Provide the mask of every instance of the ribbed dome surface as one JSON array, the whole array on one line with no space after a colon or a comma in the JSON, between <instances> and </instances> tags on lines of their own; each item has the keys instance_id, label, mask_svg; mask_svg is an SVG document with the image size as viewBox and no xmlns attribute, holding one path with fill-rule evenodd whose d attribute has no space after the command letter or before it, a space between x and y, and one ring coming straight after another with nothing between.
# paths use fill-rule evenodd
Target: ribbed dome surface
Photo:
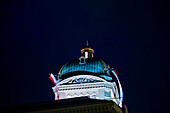
<instances>
[{"instance_id":1,"label":"ribbed dome surface","mask_svg":"<svg viewBox=\"0 0 170 113\"><path fill-rule=\"evenodd\" d=\"M92 57L94 58L89 58L85 59L85 63L83 64L81 64L79 59L74 59L66 63L61 69L59 73L59 77L65 76L66 75L68 76L70 74L74 74L75 71L76 74L80 74L82 72L93 73L97 75L108 75L108 76L110 75L108 69L108 67L103 60L96 58Z\"/></svg>"}]
</instances>

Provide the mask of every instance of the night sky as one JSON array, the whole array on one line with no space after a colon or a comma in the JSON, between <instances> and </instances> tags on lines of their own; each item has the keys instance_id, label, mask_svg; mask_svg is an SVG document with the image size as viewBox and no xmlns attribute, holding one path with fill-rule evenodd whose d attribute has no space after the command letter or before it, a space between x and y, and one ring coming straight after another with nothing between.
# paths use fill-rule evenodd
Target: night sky
<instances>
[{"instance_id":1,"label":"night sky","mask_svg":"<svg viewBox=\"0 0 170 113\"><path fill-rule=\"evenodd\" d=\"M168 94L169 89L168 85L169 79L169 45L168 38L170 23L170 18L168 8L169 6L167 2L159 0L77 0L27 0L12 0L8 1L4 0L0 4L0 37L1 57L0 62L1 66L0 77L0 106L5 106L30 103L52 100L54 100L54 95L51 88L53 85L49 78L49 73L58 74L59 69L68 61L81 56L80 50L85 46L87 40L89 41L89 45L94 49L94 56L103 59L108 64L116 69L123 87L124 92L125 102L128 107L129 113L161 113L165 112L169 105L170 98Z\"/></svg>"}]
</instances>

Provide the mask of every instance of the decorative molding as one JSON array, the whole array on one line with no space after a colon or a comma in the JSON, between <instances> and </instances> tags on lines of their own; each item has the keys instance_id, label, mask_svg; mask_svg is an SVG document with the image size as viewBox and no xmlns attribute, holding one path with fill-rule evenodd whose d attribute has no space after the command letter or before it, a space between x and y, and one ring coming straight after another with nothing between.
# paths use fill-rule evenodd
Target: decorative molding
<instances>
[{"instance_id":1,"label":"decorative molding","mask_svg":"<svg viewBox=\"0 0 170 113\"><path fill-rule=\"evenodd\" d=\"M62 85L77 84L88 83L103 82L107 82L107 81L99 77L98 77L91 75L75 75L77 76L70 77L59 82L57 85Z\"/></svg>"},{"instance_id":2,"label":"decorative molding","mask_svg":"<svg viewBox=\"0 0 170 113\"><path fill-rule=\"evenodd\" d=\"M69 80L69 81L59 85L64 85L77 84L88 83L101 82L103 82L101 80L97 80L85 78L76 78Z\"/></svg>"}]
</instances>

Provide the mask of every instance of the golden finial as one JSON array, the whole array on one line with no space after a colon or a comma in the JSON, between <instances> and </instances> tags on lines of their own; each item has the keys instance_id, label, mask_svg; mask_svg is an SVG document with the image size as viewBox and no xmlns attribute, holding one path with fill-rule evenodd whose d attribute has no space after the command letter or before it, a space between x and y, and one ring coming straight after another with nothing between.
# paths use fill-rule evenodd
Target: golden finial
<instances>
[{"instance_id":1,"label":"golden finial","mask_svg":"<svg viewBox=\"0 0 170 113\"><path fill-rule=\"evenodd\" d=\"M86 47L81 50L81 53L85 53L83 52L88 51L91 53L94 53L94 50L90 48L88 44L88 40L87 39Z\"/></svg>"},{"instance_id":2,"label":"golden finial","mask_svg":"<svg viewBox=\"0 0 170 113\"><path fill-rule=\"evenodd\" d=\"M88 41L87 39L87 44L86 44L88 47Z\"/></svg>"}]
</instances>

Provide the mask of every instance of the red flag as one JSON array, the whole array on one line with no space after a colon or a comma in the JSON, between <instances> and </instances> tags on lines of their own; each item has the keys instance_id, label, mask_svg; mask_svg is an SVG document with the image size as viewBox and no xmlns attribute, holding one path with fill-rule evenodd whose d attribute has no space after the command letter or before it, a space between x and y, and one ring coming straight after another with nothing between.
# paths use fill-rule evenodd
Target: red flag
<instances>
[{"instance_id":1,"label":"red flag","mask_svg":"<svg viewBox=\"0 0 170 113\"><path fill-rule=\"evenodd\" d=\"M55 86L57 81L56 80L56 79L53 74L50 74L49 78L54 84Z\"/></svg>"}]
</instances>

